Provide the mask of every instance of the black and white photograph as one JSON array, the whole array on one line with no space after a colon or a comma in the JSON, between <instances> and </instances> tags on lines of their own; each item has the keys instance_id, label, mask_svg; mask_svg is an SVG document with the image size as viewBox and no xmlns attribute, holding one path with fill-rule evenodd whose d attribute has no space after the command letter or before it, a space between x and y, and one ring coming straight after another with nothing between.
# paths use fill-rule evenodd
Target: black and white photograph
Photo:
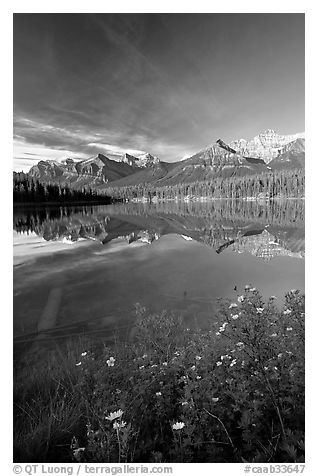
<instances>
[{"instance_id":1,"label":"black and white photograph","mask_svg":"<svg viewBox=\"0 0 318 476\"><path fill-rule=\"evenodd\" d=\"M241 463L241 475L263 464L288 472L303 473L305 465L305 12L190 12L186 13L124 12L15 12L10 16L13 23L13 209L13 391L13 461L24 475L35 464L55 464L60 473L95 466L123 468L131 464L172 474L173 463Z\"/></svg>"}]
</instances>

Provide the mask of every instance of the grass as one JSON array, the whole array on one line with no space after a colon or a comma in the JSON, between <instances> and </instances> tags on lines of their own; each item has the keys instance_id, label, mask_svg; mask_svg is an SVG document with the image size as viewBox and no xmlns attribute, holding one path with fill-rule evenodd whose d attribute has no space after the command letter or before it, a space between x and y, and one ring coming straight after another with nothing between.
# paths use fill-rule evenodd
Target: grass
<instances>
[{"instance_id":1,"label":"grass","mask_svg":"<svg viewBox=\"0 0 318 476\"><path fill-rule=\"evenodd\" d=\"M304 295L297 290L287 293L283 310L276 308L274 296L265 303L256 289L247 287L236 302L220 301L218 315L212 316L208 330L187 330L179 317L166 312L152 316L138 305L134 342L115 342L112 347L86 340L79 340L54 349L38 361L26 365L15 373L14 398L14 462L65 462L76 461L99 462L304 462Z\"/></svg>"}]
</instances>

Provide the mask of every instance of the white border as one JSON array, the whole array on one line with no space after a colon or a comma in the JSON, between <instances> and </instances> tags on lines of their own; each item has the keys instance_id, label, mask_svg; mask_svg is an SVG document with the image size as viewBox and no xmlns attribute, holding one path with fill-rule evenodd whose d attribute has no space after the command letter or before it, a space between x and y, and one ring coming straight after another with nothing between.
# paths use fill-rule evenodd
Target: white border
<instances>
[{"instance_id":1,"label":"white border","mask_svg":"<svg viewBox=\"0 0 318 476\"><path fill-rule=\"evenodd\" d=\"M59 0L51 1L11 1L7 0L1 6L1 86L1 109L2 163L1 204L5 217L5 225L1 234L2 246L2 307L3 343L1 357L2 398L1 405L4 415L2 420L1 443L2 454L6 456L1 466L9 469L2 474L12 474L12 366L12 289L12 202L11 198L12 162L12 124L13 120L12 107L12 16L13 12L26 13L39 12L84 13L97 12L104 13L137 12L198 13L306 13L306 137L307 141L306 178L306 254L310 264L306 266L306 449L306 475L314 475L313 466L316 457L315 452L316 424L317 412L316 407L317 391L315 387L317 371L315 349L317 337L317 323L318 317L315 312L315 288L317 253L315 220L317 215L315 190L317 189L318 172L317 168L318 156L316 137L318 133L317 74L317 32L318 26L317 9L315 2L277 1L269 0L265 2L239 1L216 2L197 0L193 2L165 0L151 2L132 0L111 2L98 0L91 0L87 2ZM216 475L230 474L243 474L243 465L224 464L174 465L174 474L191 473L197 469L203 474L211 474L211 469Z\"/></svg>"}]
</instances>

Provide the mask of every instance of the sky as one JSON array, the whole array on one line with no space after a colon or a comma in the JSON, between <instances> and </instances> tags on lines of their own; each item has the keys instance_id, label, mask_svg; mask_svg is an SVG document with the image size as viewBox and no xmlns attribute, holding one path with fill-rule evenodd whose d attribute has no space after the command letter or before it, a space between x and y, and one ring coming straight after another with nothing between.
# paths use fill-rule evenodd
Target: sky
<instances>
[{"instance_id":1,"label":"sky","mask_svg":"<svg viewBox=\"0 0 318 476\"><path fill-rule=\"evenodd\" d=\"M125 152L135 155L148 152L170 162L187 158L220 138L227 142L241 138L250 139L266 129L273 129L282 134L291 134L305 131L304 91L305 87L305 15L297 13L247 14L48 14L14 13L13 33L14 171L27 170L40 160L74 158L88 158L100 153L117 160Z\"/></svg>"}]
</instances>

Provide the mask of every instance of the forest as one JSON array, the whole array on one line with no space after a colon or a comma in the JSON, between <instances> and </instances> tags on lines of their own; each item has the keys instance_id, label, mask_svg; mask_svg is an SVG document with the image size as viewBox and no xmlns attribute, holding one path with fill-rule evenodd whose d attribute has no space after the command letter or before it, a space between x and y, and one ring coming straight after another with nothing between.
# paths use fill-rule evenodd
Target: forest
<instances>
[{"instance_id":1,"label":"forest","mask_svg":"<svg viewBox=\"0 0 318 476\"><path fill-rule=\"evenodd\" d=\"M190 200L200 197L208 199L219 198L227 198L232 200L254 198L264 199L281 198L303 198L305 194L305 169L293 170L283 170L239 177L235 176L226 178L216 177L212 180L166 185L147 183L123 187L112 187L111 182L107 188L86 188L76 189L54 183L45 184L38 180L30 177L24 173L14 173L13 182L13 194L14 202L21 203L51 202L66 203L83 201L88 202L102 201L104 203L110 203L114 201L128 201L136 199L159 200Z\"/></svg>"},{"instance_id":2,"label":"forest","mask_svg":"<svg viewBox=\"0 0 318 476\"><path fill-rule=\"evenodd\" d=\"M239 177L235 176L227 178L217 177L212 180L161 186L153 184L142 184L124 187L107 187L107 195L125 200L146 198L150 200L155 197L159 200L176 199L180 200L187 199L192 199L197 197L212 198L226 198L233 199L256 198L303 198L305 194L305 173L303 169L296 169L292 170L284 170Z\"/></svg>"},{"instance_id":3,"label":"forest","mask_svg":"<svg viewBox=\"0 0 318 476\"><path fill-rule=\"evenodd\" d=\"M81 190L72 189L68 187L55 184L44 184L39 181L28 176L28 174L22 173L14 173L13 180L13 199L14 203L63 203L90 202L111 203L112 199L105 194L102 195L93 189L82 188Z\"/></svg>"}]
</instances>

